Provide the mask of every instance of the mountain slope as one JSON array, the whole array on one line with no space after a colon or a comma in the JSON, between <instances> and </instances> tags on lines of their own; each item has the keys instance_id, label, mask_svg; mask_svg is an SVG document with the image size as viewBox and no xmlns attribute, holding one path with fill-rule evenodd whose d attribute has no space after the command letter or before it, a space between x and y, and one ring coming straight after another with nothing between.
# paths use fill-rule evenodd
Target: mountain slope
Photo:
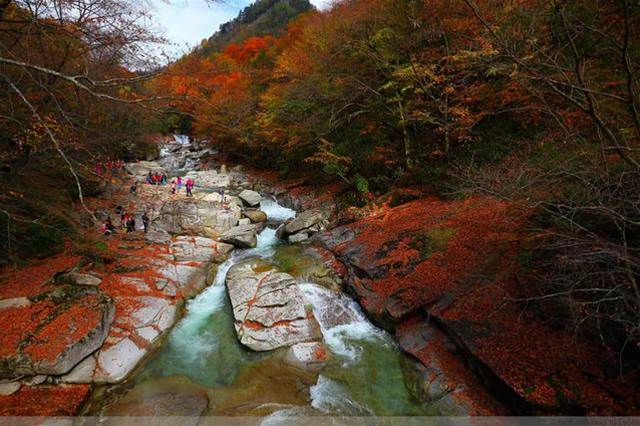
<instances>
[{"instance_id":1,"label":"mountain slope","mask_svg":"<svg viewBox=\"0 0 640 426\"><path fill-rule=\"evenodd\" d=\"M196 51L197 55L208 56L212 53L220 50L225 46L231 43L238 43L251 36L278 35L285 31L289 22L298 15L314 9L313 5L307 0L257 0L257 1L243 9L235 19L220 26L220 29L201 46Z\"/></svg>"}]
</instances>

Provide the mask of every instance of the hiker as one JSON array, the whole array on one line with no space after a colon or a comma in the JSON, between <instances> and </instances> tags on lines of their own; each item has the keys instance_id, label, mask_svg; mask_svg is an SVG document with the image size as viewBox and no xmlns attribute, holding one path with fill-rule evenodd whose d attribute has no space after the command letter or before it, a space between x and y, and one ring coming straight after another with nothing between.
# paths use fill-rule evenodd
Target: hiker
<instances>
[{"instance_id":1,"label":"hiker","mask_svg":"<svg viewBox=\"0 0 640 426\"><path fill-rule=\"evenodd\" d=\"M194 182L189 176L186 181L186 193L188 197L191 196L191 197L193 196L192 191L194 184Z\"/></svg>"},{"instance_id":2,"label":"hiker","mask_svg":"<svg viewBox=\"0 0 640 426\"><path fill-rule=\"evenodd\" d=\"M114 210L117 215L121 215L121 214L123 211L123 207L121 205L117 205Z\"/></svg>"},{"instance_id":3,"label":"hiker","mask_svg":"<svg viewBox=\"0 0 640 426\"><path fill-rule=\"evenodd\" d=\"M130 233L135 232L136 228L136 224L135 219L132 215L128 215L128 220L127 218L126 225L127 233Z\"/></svg>"},{"instance_id":4,"label":"hiker","mask_svg":"<svg viewBox=\"0 0 640 426\"><path fill-rule=\"evenodd\" d=\"M146 179L146 183L149 184L153 184L153 178L152 173L153 172L149 171Z\"/></svg>"},{"instance_id":5,"label":"hiker","mask_svg":"<svg viewBox=\"0 0 640 426\"><path fill-rule=\"evenodd\" d=\"M225 192L224 188L221 188L220 191L220 200L221 206L224 206L225 202Z\"/></svg>"},{"instance_id":6,"label":"hiker","mask_svg":"<svg viewBox=\"0 0 640 426\"><path fill-rule=\"evenodd\" d=\"M179 176L177 178L177 191L178 193L181 189L182 185L183 181L182 183L182 178L183 177Z\"/></svg>"},{"instance_id":7,"label":"hiker","mask_svg":"<svg viewBox=\"0 0 640 426\"><path fill-rule=\"evenodd\" d=\"M116 229L112 222L110 215L102 226L102 231L105 236L109 236L114 233L115 233Z\"/></svg>"},{"instance_id":8,"label":"hiker","mask_svg":"<svg viewBox=\"0 0 640 426\"><path fill-rule=\"evenodd\" d=\"M130 193L132 194L136 194L137 192L137 185L135 182L130 188Z\"/></svg>"},{"instance_id":9,"label":"hiker","mask_svg":"<svg viewBox=\"0 0 640 426\"><path fill-rule=\"evenodd\" d=\"M162 175L161 179L161 183L162 185L166 185L168 181L168 177L167 177L166 173L163 172Z\"/></svg>"},{"instance_id":10,"label":"hiker","mask_svg":"<svg viewBox=\"0 0 640 426\"><path fill-rule=\"evenodd\" d=\"M150 219L146 211L145 211L142 217L142 220L144 228L144 232L145 234L148 233L149 223L150 225Z\"/></svg>"},{"instance_id":11,"label":"hiker","mask_svg":"<svg viewBox=\"0 0 640 426\"><path fill-rule=\"evenodd\" d=\"M172 180L171 189L171 194L174 195L176 194L176 190L177 186L176 179L174 179Z\"/></svg>"}]
</instances>

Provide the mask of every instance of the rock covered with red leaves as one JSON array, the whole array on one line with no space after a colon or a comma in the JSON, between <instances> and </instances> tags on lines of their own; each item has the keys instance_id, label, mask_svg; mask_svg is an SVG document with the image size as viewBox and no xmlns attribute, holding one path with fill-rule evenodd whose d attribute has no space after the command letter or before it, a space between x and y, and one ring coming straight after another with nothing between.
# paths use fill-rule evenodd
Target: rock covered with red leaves
<instances>
[{"instance_id":1,"label":"rock covered with red leaves","mask_svg":"<svg viewBox=\"0 0 640 426\"><path fill-rule=\"evenodd\" d=\"M451 362L433 361L436 354L431 348L439 347L440 353L445 353L430 329L435 327L445 333L455 345L455 351L474 367L484 382L517 413L583 413L607 415L636 413L639 405L637 387L631 378L626 382L608 369L615 361L568 333L551 328L515 300L527 295L526 288L518 279L519 264L517 260L525 217L506 203L490 198L475 197L462 201L447 201L431 198L408 203L320 235L319 241L342 261L348 270L348 287L372 317L387 328L396 330L401 346L422 361L436 378L452 375L436 373L458 370ZM457 378L467 384L455 386L461 396L477 390L478 380L458 374ZM406 321L419 321L409 327ZM445 388L438 384L435 393ZM429 318L426 323L419 318ZM472 399L483 400L476 395Z\"/></svg>"}]
</instances>

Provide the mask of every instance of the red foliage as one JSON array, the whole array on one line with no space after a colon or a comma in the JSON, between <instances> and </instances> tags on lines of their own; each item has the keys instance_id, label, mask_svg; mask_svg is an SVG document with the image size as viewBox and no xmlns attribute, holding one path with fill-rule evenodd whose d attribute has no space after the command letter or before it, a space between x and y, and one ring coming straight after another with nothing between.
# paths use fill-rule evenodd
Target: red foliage
<instances>
[{"instance_id":1,"label":"red foliage","mask_svg":"<svg viewBox=\"0 0 640 426\"><path fill-rule=\"evenodd\" d=\"M24 353L30 356L33 360L42 359L53 361L68 347L78 342L92 330L99 326L102 318L102 311L97 309L98 297L95 295L88 295L70 306L66 311L59 315L35 333L29 343L24 350Z\"/></svg>"},{"instance_id":2,"label":"red foliage","mask_svg":"<svg viewBox=\"0 0 640 426\"><path fill-rule=\"evenodd\" d=\"M3 331L0 334L0 358L15 356L19 348L19 344L36 329L38 325L42 323L55 309L55 305L50 301L42 301L23 308L14 308L3 310L0 316L0 329Z\"/></svg>"},{"instance_id":3,"label":"red foliage","mask_svg":"<svg viewBox=\"0 0 640 426\"><path fill-rule=\"evenodd\" d=\"M606 373L608 366L616 364L610 356L580 340L570 333L548 327L543 320L516 300L527 296L527 288L518 281L519 264L516 259L523 237L521 230L525 217L512 209L509 204L489 198L473 198L463 201L448 202L432 198L412 202L350 225L357 235L354 239L333 248L337 255L348 260L351 265L366 273L369 277L352 277L352 285L361 298L362 305L377 317L403 320L414 313L425 310L459 339L484 364L534 407L552 408L571 401L584 408L591 414L636 413L639 405L637 385L630 376L625 383L620 377L611 377Z\"/></svg>"},{"instance_id":4,"label":"red foliage","mask_svg":"<svg viewBox=\"0 0 640 426\"><path fill-rule=\"evenodd\" d=\"M38 386L30 387L24 386L16 393L10 396L0 396L0 416L21 416L44 417L55 417L72 416L77 415L82 405L89 395L90 389L89 385L67 385L65 386Z\"/></svg>"},{"instance_id":5,"label":"red foliage","mask_svg":"<svg viewBox=\"0 0 640 426\"><path fill-rule=\"evenodd\" d=\"M76 265L80 261L80 257L76 255L70 254L71 247L67 245L66 252L35 263L26 267L18 269L5 269L0 275L0 299L35 296L47 290L47 283L55 273L69 269Z\"/></svg>"}]
</instances>

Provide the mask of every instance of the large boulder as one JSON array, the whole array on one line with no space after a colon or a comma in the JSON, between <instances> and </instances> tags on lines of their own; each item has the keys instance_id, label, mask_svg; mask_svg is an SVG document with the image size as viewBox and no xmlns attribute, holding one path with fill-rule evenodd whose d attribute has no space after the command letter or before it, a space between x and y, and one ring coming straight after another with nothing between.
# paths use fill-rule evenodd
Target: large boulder
<instances>
[{"instance_id":1,"label":"large boulder","mask_svg":"<svg viewBox=\"0 0 640 426\"><path fill-rule=\"evenodd\" d=\"M226 283L232 305L238 339L244 345L255 351L267 351L300 343L321 340L321 334L319 326L311 310L306 309L307 302L294 279L291 275L272 269L258 260L251 260L234 265L227 274Z\"/></svg>"},{"instance_id":2,"label":"large boulder","mask_svg":"<svg viewBox=\"0 0 640 426\"><path fill-rule=\"evenodd\" d=\"M211 189L226 188L230 185L230 177L227 175L223 175L219 174L214 170L210 170L206 171L198 171L194 172L192 171L187 174L193 179L196 186L200 188L207 188Z\"/></svg>"},{"instance_id":3,"label":"large boulder","mask_svg":"<svg viewBox=\"0 0 640 426\"><path fill-rule=\"evenodd\" d=\"M250 190L244 190L239 194L239 198L250 207L255 207L259 206L262 200L262 196L258 193L254 191Z\"/></svg>"},{"instance_id":4,"label":"large boulder","mask_svg":"<svg viewBox=\"0 0 640 426\"><path fill-rule=\"evenodd\" d=\"M285 235L293 235L306 230L313 232L318 232L320 229L319 225L326 219L325 213L319 210L308 210L301 213L291 221L285 225L284 230Z\"/></svg>"},{"instance_id":5,"label":"large boulder","mask_svg":"<svg viewBox=\"0 0 640 426\"><path fill-rule=\"evenodd\" d=\"M255 225L251 224L252 225L243 225L235 227L223 233L220 239L224 242L240 248L254 248L257 244L257 229Z\"/></svg>"},{"instance_id":6,"label":"large boulder","mask_svg":"<svg viewBox=\"0 0 640 426\"><path fill-rule=\"evenodd\" d=\"M15 318L9 330L4 330L0 335L0 379L13 378L25 375L29 376L42 375L61 375L70 371L76 364L101 347L107 336L108 331L114 317L115 310L111 299L96 289L89 287L63 286L41 296L31 305L11 307L2 311L3 318Z\"/></svg>"},{"instance_id":7,"label":"large boulder","mask_svg":"<svg viewBox=\"0 0 640 426\"><path fill-rule=\"evenodd\" d=\"M246 218L248 218L253 223L260 223L265 222L269 219L266 213L262 211L258 210L247 210L243 213Z\"/></svg>"},{"instance_id":8,"label":"large boulder","mask_svg":"<svg viewBox=\"0 0 640 426\"><path fill-rule=\"evenodd\" d=\"M228 244L217 242L211 239L202 237L196 237L180 236L170 245L170 250L176 261L181 262L209 262L216 259L219 256L225 256L233 250L233 246Z\"/></svg>"},{"instance_id":9,"label":"large boulder","mask_svg":"<svg viewBox=\"0 0 640 426\"><path fill-rule=\"evenodd\" d=\"M129 163L125 165L125 167L128 173L137 177L142 177L146 176L150 172L158 171L162 172L164 169L162 165L157 162L151 161L141 161L136 163Z\"/></svg>"},{"instance_id":10,"label":"large boulder","mask_svg":"<svg viewBox=\"0 0 640 426\"><path fill-rule=\"evenodd\" d=\"M157 218L153 221L152 230L163 231L173 234L198 234L205 235L207 228L219 233L223 233L236 225L241 217L241 209L235 206L224 208L203 200L193 199L178 199L168 201L161 207Z\"/></svg>"}]
</instances>

